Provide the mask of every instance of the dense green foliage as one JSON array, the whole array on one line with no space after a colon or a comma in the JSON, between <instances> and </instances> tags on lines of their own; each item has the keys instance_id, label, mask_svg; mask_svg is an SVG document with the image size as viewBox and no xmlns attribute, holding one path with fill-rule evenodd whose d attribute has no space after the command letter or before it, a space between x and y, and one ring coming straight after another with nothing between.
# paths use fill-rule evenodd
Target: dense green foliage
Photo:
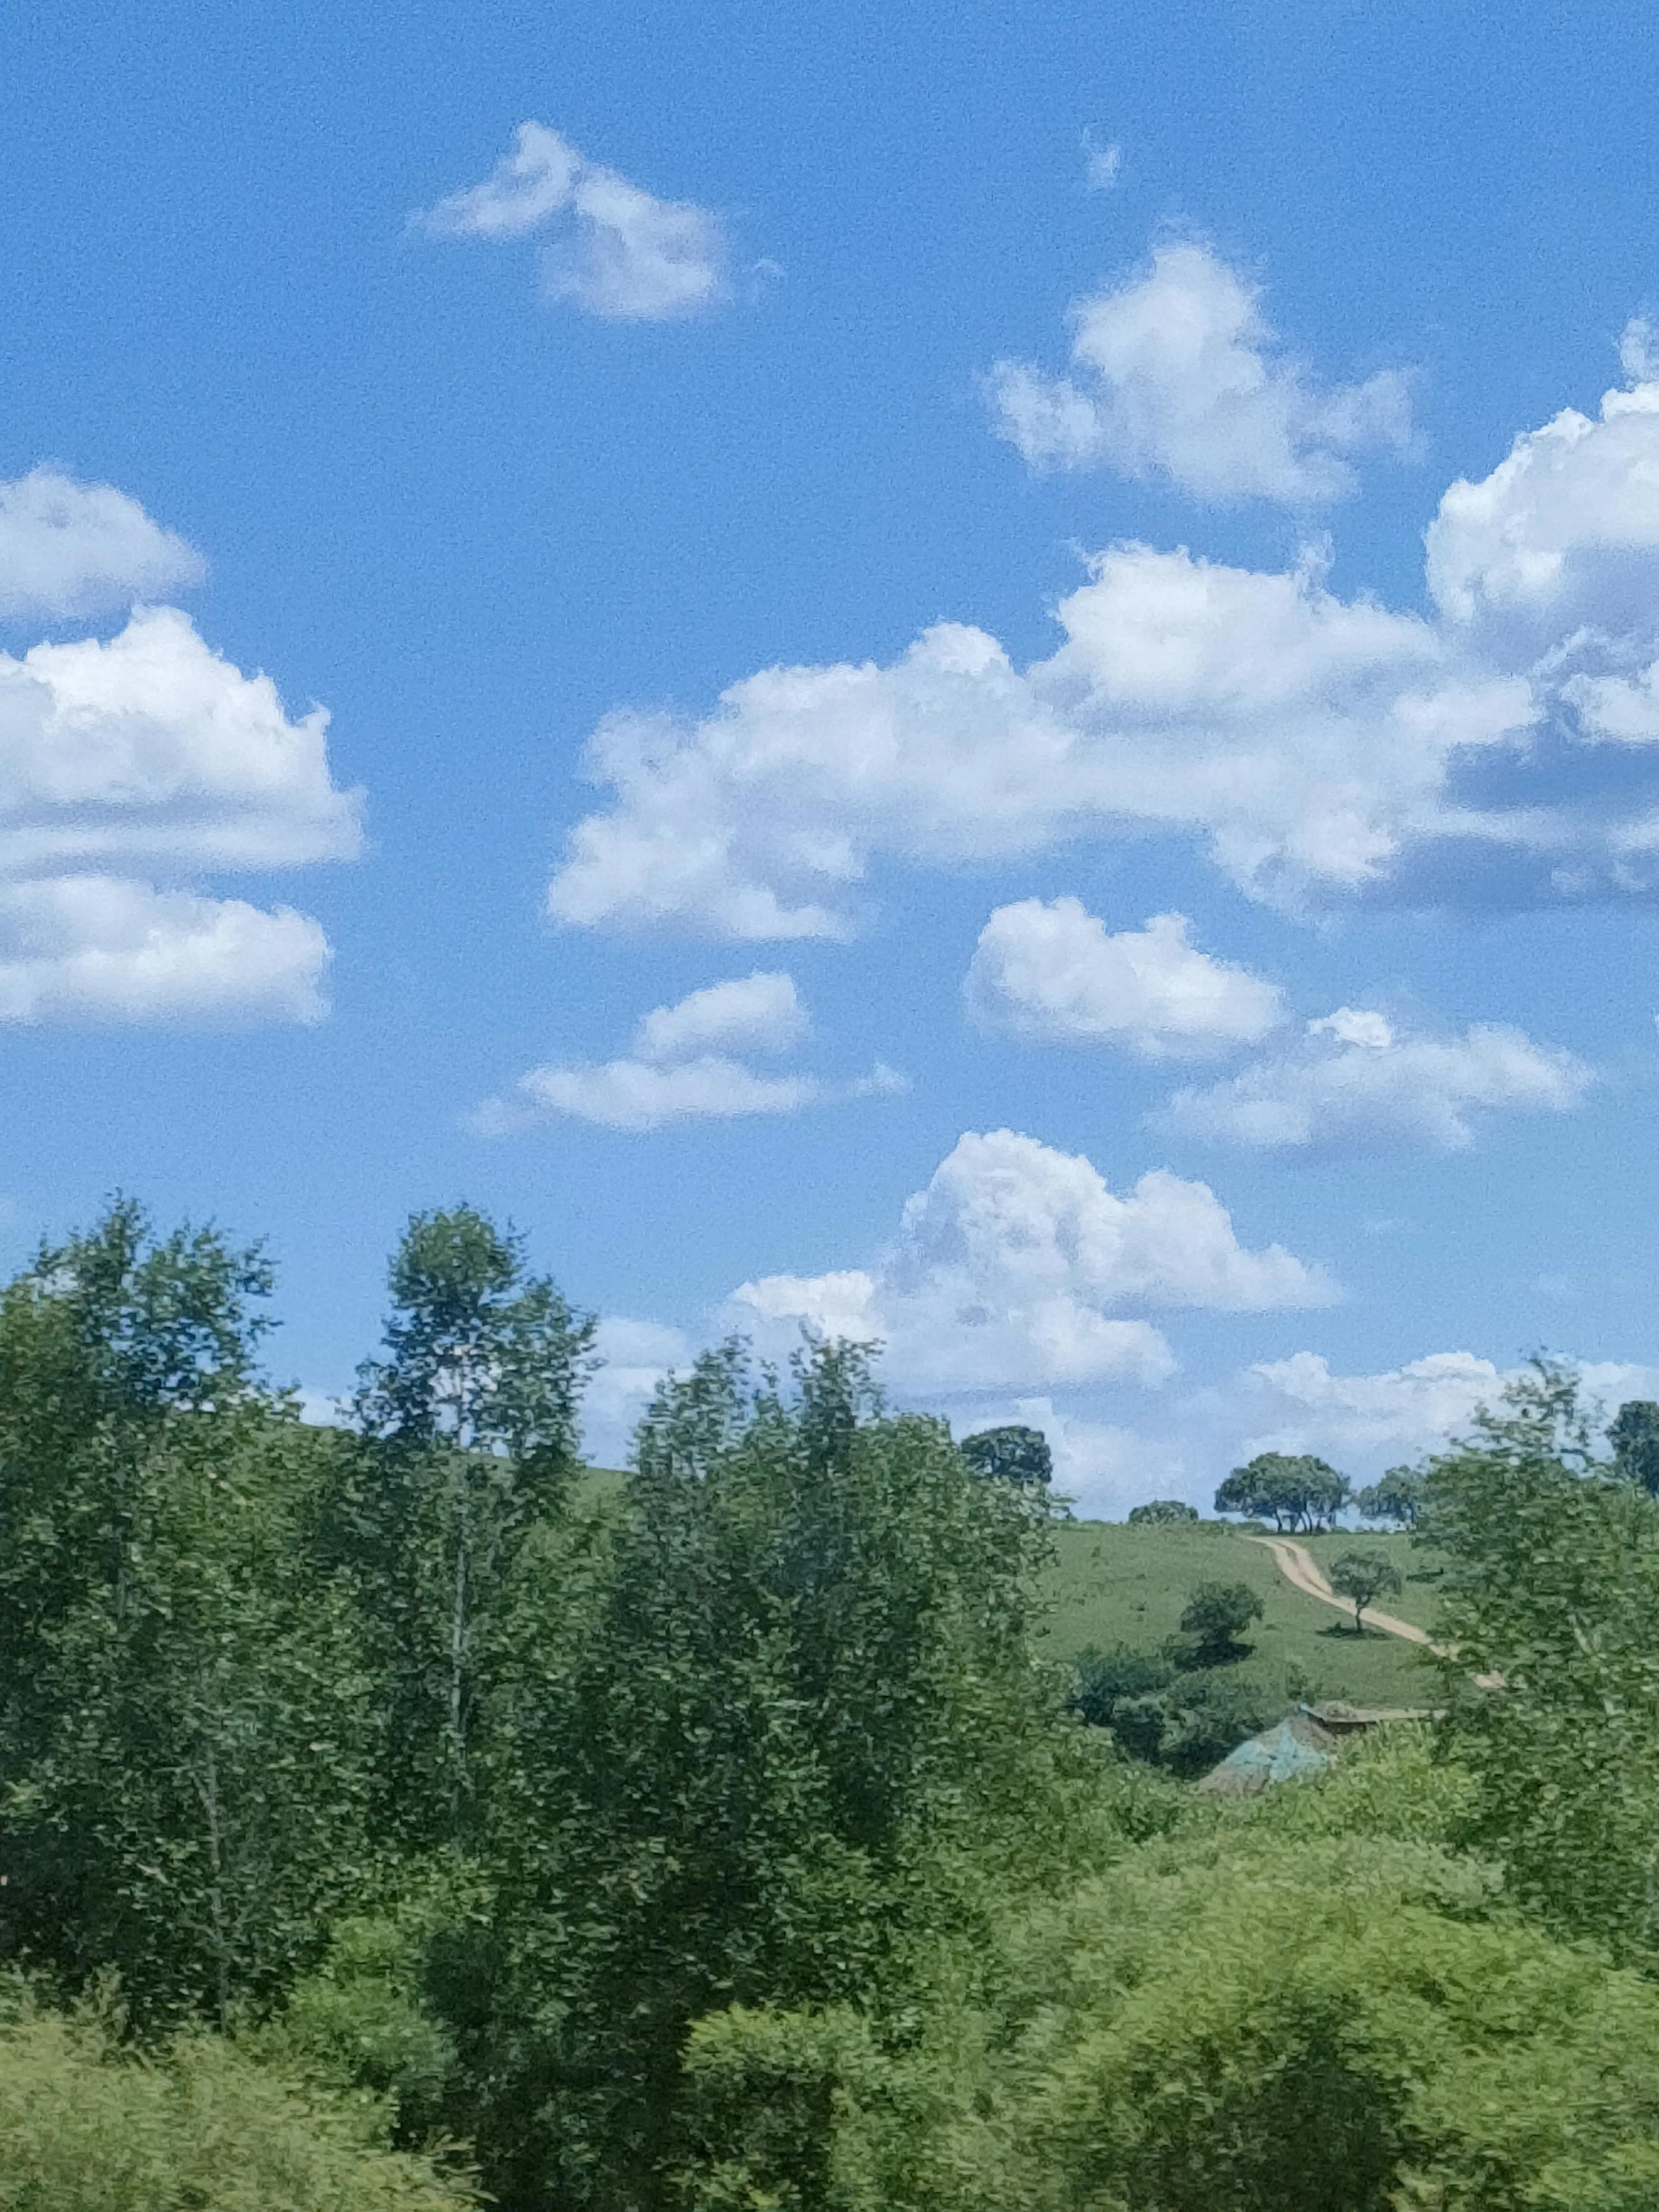
<instances>
[{"instance_id":1,"label":"dense green foliage","mask_svg":"<svg viewBox=\"0 0 1659 2212\"><path fill-rule=\"evenodd\" d=\"M1025 1489L1042 1489L1050 1486L1053 1473L1051 1450L1042 1431L1024 1425L1009 1425L968 1436L958 1446L974 1472L988 1479L1008 1481Z\"/></svg>"},{"instance_id":2,"label":"dense green foliage","mask_svg":"<svg viewBox=\"0 0 1659 2212\"><path fill-rule=\"evenodd\" d=\"M1129 1525L1139 1526L1176 1525L1197 1522L1200 1516L1195 1508L1181 1501L1159 1499L1147 1502L1132 1508L1127 1517Z\"/></svg>"},{"instance_id":3,"label":"dense green foliage","mask_svg":"<svg viewBox=\"0 0 1659 2212\"><path fill-rule=\"evenodd\" d=\"M1272 1451L1260 1454L1244 1466L1233 1469L1215 1493L1215 1510L1259 1518L1269 1516L1281 1531L1328 1527L1350 1500L1350 1486L1345 1478L1322 1461L1311 1455L1291 1455Z\"/></svg>"},{"instance_id":4,"label":"dense green foliage","mask_svg":"<svg viewBox=\"0 0 1659 2212\"><path fill-rule=\"evenodd\" d=\"M1181 1615L1180 1630L1193 1639L1190 1661L1201 1667L1224 1664L1246 1655L1241 1639L1251 1623L1261 1618L1265 1607L1260 1596L1247 1583L1208 1579L1198 1584L1189 1595Z\"/></svg>"},{"instance_id":5,"label":"dense green foliage","mask_svg":"<svg viewBox=\"0 0 1659 2212\"><path fill-rule=\"evenodd\" d=\"M453 2212L477 2200L459 2172L442 2173L427 2160L390 2152L376 2141L376 2114L283 2078L215 2036L187 2033L143 2057L119 2050L99 2021L56 2018L0 1995L0 2212Z\"/></svg>"},{"instance_id":6,"label":"dense green foliage","mask_svg":"<svg viewBox=\"0 0 1659 2212\"><path fill-rule=\"evenodd\" d=\"M20 1978L0 1990L0 2212L371 2211L468 2201L446 2142L462 2141L503 2212L1649 2212L1659 2197L1659 1504L1643 1475L1641 1407L1599 1441L1568 1373L1541 1361L1463 1443L1361 1504L1415 1537L1310 1538L1357 1618L1419 1557L1401 1606L1442 1609L1436 1688L1444 1723L1347 1748L1333 1774L1231 1804L1182 1786L1314 1690L1412 1680L1402 1646L1354 1632L1281 1579L1263 1541L1162 1506L1114 1533L1060 1522L1024 1431L953 1443L944 1425L883 1404L864 1347L810 1342L781 1381L730 1344L661 1389L624 1477L583 1479L577 1425L592 1331L508 1236L467 1207L416 1217L393 1261L385 1352L363 1370L353 1431L309 1430L258 1372L265 1265L209 1231L156 1238L125 1203L0 1291L0 1937ZM1346 1497L1334 1470L1268 1455L1229 1478L1221 1502L1306 1532Z\"/></svg>"},{"instance_id":7,"label":"dense green foliage","mask_svg":"<svg viewBox=\"0 0 1659 2212\"><path fill-rule=\"evenodd\" d=\"M1423 1504L1424 1478L1417 1471L1404 1466L1388 1469L1376 1484L1360 1489L1353 1501L1358 1510L1365 1520L1389 1522L1400 1527L1414 1528L1418 1523Z\"/></svg>"}]
</instances>

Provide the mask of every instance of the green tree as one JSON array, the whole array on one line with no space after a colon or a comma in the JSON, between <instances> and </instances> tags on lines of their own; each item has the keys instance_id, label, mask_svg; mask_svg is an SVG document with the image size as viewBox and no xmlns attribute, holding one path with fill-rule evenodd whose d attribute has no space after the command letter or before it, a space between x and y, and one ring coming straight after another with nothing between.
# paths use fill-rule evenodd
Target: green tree
<instances>
[{"instance_id":1,"label":"green tree","mask_svg":"<svg viewBox=\"0 0 1659 2212\"><path fill-rule=\"evenodd\" d=\"M1196 1509L1181 1501L1159 1499L1139 1504L1131 1509L1127 1517L1129 1525L1184 1525L1196 1522L1200 1517Z\"/></svg>"},{"instance_id":2,"label":"green tree","mask_svg":"<svg viewBox=\"0 0 1659 2212\"><path fill-rule=\"evenodd\" d=\"M1216 1492L1215 1510L1256 1517L1271 1516L1280 1530L1313 1529L1331 1524L1351 1499L1348 1481L1322 1460L1311 1455L1268 1452L1259 1455L1244 1466L1232 1470Z\"/></svg>"},{"instance_id":3,"label":"green tree","mask_svg":"<svg viewBox=\"0 0 1659 2212\"><path fill-rule=\"evenodd\" d=\"M1622 1403L1607 1432L1613 1449L1615 1470L1621 1477L1636 1483L1650 1495L1659 1495L1659 1402L1633 1401Z\"/></svg>"},{"instance_id":4,"label":"green tree","mask_svg":"<svg viewBox=\"0 0 1659 2212\"><path fill-rule=\"evenodd\" d=\"M1052 1455L1042 1431L1023 1425L1009 1425L974 1434L963 1440L959 1449L973 1470L984 1478L1006 1481L1030 1490L1047 1489L1052 1480Z\"/></svg>"},{"instance_id":5,"label":"green tree","mask_svg":"<svg viewBox=\"0 0 1659 2212\"><path fill-rule=\"evenodd\" d=\"M1333 1590L1350 1600L1355 1607L1355 1633L1364 1633L1363 1612L1384 1594L1398 1595L1403 1589L1403 1577L1394 1563L1380 1552L1354 1550L1340 1554L1329 1571Z\"/></svg>"},{"instance_id":6,"label":"green tree","mask_svg":"<svg viewBox=\"0 0 1659 2212\"><path fill-rule=\"evenodd\" d=\"M1205 1580L1195 1586L1189 1595L1180 1619L1181 1630L1195 1639L1194 1656L1200 1664L1207 1666L1226 1663L1243 1656L1247 1649L1239 1640L1251 1623L1263 1617L1263 1600L1249 1583Z\"/></svg>"},{"instance_id":7,"label":"green tree","mask_svg":"<svg viewBox=\"0 0 1659 2212\"><path fill-rule=\"evenodd\" d=\"M613 1530L580 1559L549 1561L545 1601L526 1604L520 1686L494 1838L501 1901L490 1929L441 1959L436 1978L471 2078L489 2086L470 2122L486 2153L486 2179L509 2205L645 2206L662 2200L683 2139L683 2054L690 2022L721 2005L874 2002L915 1953L970 1910L960 1881L1025 1825L1041 1793L1048 1689L1030 1650L1034 1569L1047 1546L1047 1507L1012 1484L975 1480L942 1423L884 1412L860 1347L818 1344L798 1359L793 1395L752 1378L740 1346L726 1346L665 1387L639 1430L635 1472Z\"/></svg>"},{"instance_id":8,"label":"green tree","mask_svg":"<svg viewBox=\"0 0 1659 2212\"><path fill-rule=\"evenodd\" d=\"M385 1327L385 1357L363 1364L354 1407L363 1446L353 1504L371 1617L379 1628L389 1686L387 1772L391 1796L413 1836L436 1832L461 1842L474 1812L476 1738L514 1567L531 1531L559 1511L578 1464L577 1405L592 1364L592 1319L572 1310L550 1279L528 1273L521 1239L467 1206L412 1216L388 1271L392 1310Z\"/></svg>"},{"instance_id":9,"label":"green tree","mask_svg":"<svg viewBox=\"0 0 1659 2212\"><path fill-rule=\"evenodd\" d=\"M1387 1521L1406 1528L1414 1528L1421 1513L1425 1480L1420 1471L1405 1465L1388 1469L1376 1483L1360 1490L1353 1501L1358 1511L1367 1521Z\"/></svg>"},{"instance_id":10,"label":"green tree","mask_svg":"<svg viewBox=\"0 0 1659 2212\"><path fill-rule=\"evenodd\" d=\"M3 1513L5 1691L0 1714L0 1846L12 1943L71 1985L115 1968L134 2014L145 2021L201 2008L224 2020L236 2002L269 1997L325 1938L328 1917L364 1877L365 1687L352 1614L338 1580L319 1567L312 1539L331 1446L258 1384L252 1364L261 1323L248 1306L270 1281L258 1253L235 1253L211 1230L153 1239L138 1208L119 1202L94 1230L42 1255L0 1297L0 1511Z\"/></svg>"},{"instance_id":11,"label":"green tree","mask_svg":"<svg viewBox=\"0 0 1659 2212\"><path fill-rule=\"evenodd\" d=\"M1441 1619L1449 1656L1441 1662L1447 1747L1468 1766L1476 1787L1462 1839L1503 1863L1512 1893L1571 1933L1593 1935L1627 1958L1659 1964L1659 1656L1652 1626L1659 1613L1659 1504L1598 1458L1574 1370L1539 1358L1509 1386L1499 1406L1477 1415L1470 1437L1431 1463L1424 1534L1447 1556Z\"/></svg>"}]
</instances>

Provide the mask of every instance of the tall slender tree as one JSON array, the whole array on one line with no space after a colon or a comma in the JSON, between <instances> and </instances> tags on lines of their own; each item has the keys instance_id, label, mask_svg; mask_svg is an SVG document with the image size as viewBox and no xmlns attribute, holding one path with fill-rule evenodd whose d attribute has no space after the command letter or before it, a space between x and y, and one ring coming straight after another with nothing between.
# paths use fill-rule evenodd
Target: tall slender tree
<instances>
[{"instance_id":1,"label":"tall slender tree","mask_svg":"<svg viewBox=\"0 0 1659 2212\"><path fill-rule=\"evenodd\" d=\"M524 1540L538 1522L556 1513L578 1463L578 1401L592 1364L592 1317L575 1313L550 1279L529 1273L521 1239L469 1205L414 1215L391 1262L384 1356L362 1368L354 1407L362 1446L356 1507L369 1592L388 1674L388 1760L401 1826L409 1833L442 1832L455 1844L465 1840L475 1794L476 1740L481 1698L498 1642L503 1596Z\"/></svg>"}]
</instances>

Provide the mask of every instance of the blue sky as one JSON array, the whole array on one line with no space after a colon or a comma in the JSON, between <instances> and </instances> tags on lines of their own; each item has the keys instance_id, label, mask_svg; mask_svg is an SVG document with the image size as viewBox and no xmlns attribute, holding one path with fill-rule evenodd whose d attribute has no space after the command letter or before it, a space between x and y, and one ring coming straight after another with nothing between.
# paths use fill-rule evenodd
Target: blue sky
<instances>
[{"instance_id":1,"label":"blue sky","mask_svg":"<svg viewBox=\"0 0 1659 2212\"><path fill-rule=\"evenodd\" d=\"M1653 1121L1659 1082L1659 183L1652 28L1630 7L1263 5L618 9L88 6L68 0L14 34L0 94L8 303L0 353L0 1049L8 1068L2 1258L90 1215L112 1188L269 1240L281 1272L278 1370L325 1397L375 1340L386 1254L410 1209L464 1196L514 1220L574 1300L607 1317L592 1442L613 1455L659 1365L734 1323L776 1350L806 1321L884 1335L894 1390L955 1420L1038 1419L1092 1510L1164 1490L1202 1498L1243 1450L1284 1443L1364 1473L1424 1449L1534 1345L1581 1358L1608 1398L1659 1391Z\"/></svg>"}]
</instances>

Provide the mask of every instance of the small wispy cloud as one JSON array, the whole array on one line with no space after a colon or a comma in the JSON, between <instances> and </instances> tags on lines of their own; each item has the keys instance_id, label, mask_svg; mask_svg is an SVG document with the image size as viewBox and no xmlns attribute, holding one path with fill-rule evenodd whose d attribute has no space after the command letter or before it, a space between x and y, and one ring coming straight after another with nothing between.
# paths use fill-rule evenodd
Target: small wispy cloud
<instances>
[{"instance_id":1,"label":"small wispy cloud","mask_svg":"<svg viewBox=\"0 0 1659 2212\"><path fill-rule=\"evenodd\" d=\"M728 295L728 248L720 217L692 203L662 200L613 170L589 161L557 131L532 119L520 125L513 149L482 182L449 196L413 218L416 225L435 237L489 240L545 240L540 265L548 295L607 320L680 319L716 306Z\"/></svg>"},{"instance_id":2,"label":"small wispy cloud","mask_svg":"<svg viewBox=\"0 0 1659 2212\"><path fill-rule=\"evenodd\" d=\"M628 1055L602 1062L547 1064L526 1072L507 1095L485 1100L469 1118L473 1133L489 1137L507 1136L556 1117L642 1133L679 1122L789 1114L814 1104L903 1092L909 1079L881 1062L862 1078L836 1082L808 1073L766 1073L733 1055L741 1051L773 1055L790 1051L810 1036L811 1024L790 975L757 971L749 976L723 981L647 1013L637 1024Z\"/></svg>"},{"instance_id":3,"label":"small wispy cloud","mask_svg":"<svg viewBox=\"0 0 1659 2212\"><path fill-rule=\"evenodd\" d=\"M1102 143L1091 128L1085 128L1082 135L1082 146L1085 157L1085 182L1090 191L1110 191L1120 180L1122 164L1122 149L1117 143Z\"/></svg>"}]
</instances>

